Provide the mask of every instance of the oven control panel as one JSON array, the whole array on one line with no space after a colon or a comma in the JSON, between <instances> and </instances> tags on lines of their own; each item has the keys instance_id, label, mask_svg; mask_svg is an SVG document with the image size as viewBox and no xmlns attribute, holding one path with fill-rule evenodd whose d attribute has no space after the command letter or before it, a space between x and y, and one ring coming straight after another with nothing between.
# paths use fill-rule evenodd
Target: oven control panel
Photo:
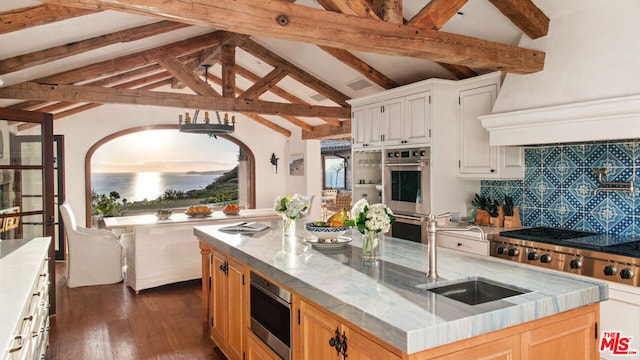
<instances>
[{"instance_id":1,"label":"oven control panel","mask_svg":"<svg viewBox=\"0 0 640 360\"><path fill-rule=\"evenodd\" d=\"M388 150L386 153L385 158L385 162L389 163L400 162L415 162L425 160L429 160L430 156L430 150L427 146L423 148L400 149Z\"/></svg>"}]
</instances>

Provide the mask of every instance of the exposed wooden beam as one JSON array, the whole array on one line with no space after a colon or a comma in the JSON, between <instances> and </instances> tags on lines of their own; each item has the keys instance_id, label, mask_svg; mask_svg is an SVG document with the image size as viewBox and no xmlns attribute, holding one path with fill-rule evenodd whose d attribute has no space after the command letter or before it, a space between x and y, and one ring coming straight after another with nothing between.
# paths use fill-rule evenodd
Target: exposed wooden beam
<instances>
[{"instance_id":1,"label":"exposed wooden beam","mask_svg":"<svg viewBox=\"0 0 640 360\"><path fill-rule=\"evenodd\" d=\"M308 105L308 103L285 90L279 87L275 86L269 90L274 94L292 103L299 104L303 104ZM237 73L241 76L254 83L260 80L260 77L254 74L240 66L237 66ZM321 119L329 124L334 127L340 127L342 123L339 119L333 118L321 117Z\"/></svg>"},{"instance_id":2,"label":"exposed wooden beam","mask_svg":"<svg viewBox=\"0 0 640 360\"><path fill-rule=\"evenodd\" d=\"M379 18L386 22L395 24L402 25L404 21L403 16L402 0L371 0L373 9Z\"/></svg>"},{"instance_id":3,"label":"exposed wooden beam","mask_svg":"<svg viewBox=\"0 0 640 360\"><path fill-rule=\"evenodd\" d=\"M159 0L43 0L47 2L92 9L112 9L215 28L228 31L339 48L387 55L420 58L434 61L522 74L537 72L543 69L545 53L541 51L526 49L461 35L422 29L411 26L401 26L358 16L353 16L280 1L229 0L203 0L196 2L182 2Z\"/></svg>"},{"instance_id":4,"label":"exposed wooden beam","mask_svg":"<svg viewBox=\"0 0 640 360\"><path fill-rule=\"evenodd\" d=\"M346 50L321 46L320 48L334 57L346 65L357 71L368 79L385 89L391 89L400 86L400 85L355 56Z\"/></svg>"},{"instance_id":5,"label":"exposed wooden beam","mask_svg":"<svg viewBox=\"0 0 640 360\"><path fill-rule=\"evenodd\" d=\"M419 11L413 18L408 21L408 25L426 29L438 30L449 20L466 4L468 0L431 0L428 4Z\"/></svg>"},{"instance_id":6,"label":"exposed wooden beam","mask_svg":"<svg viewBox=\"0 0 640 360\"><path fill-rule=\"evenodd\" d=\"M346 101L350 98L337 90L329 86L321 80L292 64L280 56L251 40L246 40L239 46L244 50L268 63L274 67L280 67L288 73L288 76L317 91L341 106L349 106Z\"/></svg>"},{"instance_id":7,"label":"exposed wooden beam","mask_svg":"<svg viewBox=\"0 0 640 360\"><path fill-rule=\"evenodd\" d=\"M279 126L276 124L258 115L251 113L241 113L245 116L271 129L277 132L282 134L287 137L291 137L291 131Z\"/></svg>"},{"instance_id":8,"label":"exposed wooden beam","mask_svg":"<svg viewBox=\"0 0 640 360\"><path fill-rule=\"evenodd\" d=\"M330 11L351 15L365 16L368 17L378 19L377 15L370 3L364 0L318 0L318 3L326 9Z\"/></svg>"},{"instance_id":9,"label":"exposed wooden beam","mask_svg":"<svg viewBox=\"0 0 640 360\"><path fill-rule=\"evenodd\" d=\"M547 35L550 19L530 0L489 0L494 6L512 21L512 23L522 30L526 34L533 39L539 38Z\"/></svg>"},{"instance_id":10,"label":"exposed wooden beam","mask_svg":"<svg viewBox=\"0 0 640 360\"><path fill-rule=\"evenodd\" d=\"M117 74L122 72L122 69L128 69L146 66L157 63L158 59L179 54L190 54L200 50L220 43L221 33L216 31L181 41L113 59L71 70L61 73L34 80L35 82L47 84L71 84L99 77Z\"/></svg>"},{"instance_id":11,"label":"exposed wooden beam","mask_svg":"<svg viewBox=\"0 0 640 360\"><path fill-rule=\"evenodd\" d=\"M100 103L112 103L159 106L182 108L196 108L206 110L230 111L277 115L287 115L307 117L321 117L350 118L350 108L317 106L296 104L279 103L256 100L241 100L219 97L203 96L163 92L154 92L126 89L115 89L92 86L64 85L45 85L28 82L7 87L0 88L0 97L8 99L25 99L48 100Z\"/></svg>"},{"instance_id":12,"label":"exposed wooden beam","mask_svg":"<svg viewBox=\"0 0 640 360\"><path fill-rule=\"evenodd\" d=\"M282 118L298 126L299 127L304 131L312 131L313 127L305 122L295 117L291 116L281 115Z\"/></svg>"},{"instance_id":13,"label":"exposed wooden beam","mask_svg":"<svg viewBox=\"0 0 640 360\"><path fill-rule=\"evenodd\" d=\"M130 42L182 28L189 26L185 24L166 21L162 21L155 23L137 27L80 41L75 42L9 58L0 61L0 74L4 74L21 70L30 67L54 61L70 56L79 54L113 44Z\"/></svg>"},{"instance_id":14,"label":"exposed wooden beam","mask_svg":"<svg viewBox=\"0 0 640 360\"><path fill-rule=\"evenodd\" d=\"M451 64L441 63L437 63L440 65L452 74L455 78L459 80L474 77L478 75L478 73L469 67Z\"/></svg>"},{"instance_id":15,"label":"exposed wooden beam","mask_svg":"<svg viewBox=\"0 0 640 360\"><path fill-rule=\"evenodd\" d=\"M302 140L319 139L346 139L351 137L351 120L349 119L342 122L342 126L338 128L325 125L316 126L310 131L302 131Z\"/></svg>"},{"instance_id":16,"label":"exposed wooden beam","mask_svg":"<svg viewBox=\"0 0 640 360\"><path fill-rule=\"evenodd\" d=\"M229 41L229 33L225 32L223 35L223 43L221 47L221 53L220 62L222 69L222 97L235 98L235 91L236 87L235 80L235 64L236 46L235 41Z\"/></svg>"},{"instance_id":17,"label":"exposed wooden beam","mask_svg":"<svg viewBox=\"0 0 640 360\"><path fill-rule=\"evenodd\" d=\"M287 76L287 72L282 69L277 67L271 71L271 72L261 79L257 81L248 89L238 96L239 99L257 99L259 96L273 88L280 80Z\"/></svg>"},{"instance_id":18,"label":"exposed wooden beam","mask_svg":"<svg viewBox=\"0 0 640 360\"><path fill-rule=\"evenodd\" d=\"M15 31L46 24L84 15L95 13L95 11L52 4L45 4L28 7L25 7L11 10L0 13L0 34L9 33Z\"/></svg>"},{"instance_id":19,"label":"exposed wooden beam","mask_svg":"<svg viewBox=\"0 0 640 360\"><path fill-rule=\"evenodd\" d=\"M196 93L205 96L218 97L221 95L208 84L199 77L178 60L175 58L168 57L157 60L163 67Z\"/></svg>"}]
</instances>

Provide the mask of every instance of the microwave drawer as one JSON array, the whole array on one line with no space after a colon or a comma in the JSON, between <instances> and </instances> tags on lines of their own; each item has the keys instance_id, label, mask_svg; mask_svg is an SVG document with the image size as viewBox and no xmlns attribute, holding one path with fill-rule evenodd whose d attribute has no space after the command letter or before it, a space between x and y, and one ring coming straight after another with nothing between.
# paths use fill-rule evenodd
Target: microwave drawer
<instances>
[{"instance_id":1,"label":"microwave drawer","mask_svg":"<svg viewBox=\"0 0 640 360\"><path fill-rule=\"evenodd\" d=\"M444 232L440 232L438 235L438 244L439 246L469 253L487 256L489 255L489 242L474 238L456 234L448 234Z\"/></svg>"}]
</instances>

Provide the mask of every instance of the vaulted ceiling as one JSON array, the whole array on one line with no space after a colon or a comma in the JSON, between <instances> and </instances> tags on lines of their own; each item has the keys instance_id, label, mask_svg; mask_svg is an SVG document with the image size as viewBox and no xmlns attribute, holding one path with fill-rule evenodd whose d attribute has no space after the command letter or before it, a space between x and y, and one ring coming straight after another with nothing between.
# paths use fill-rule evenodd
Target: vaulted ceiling
<instances>
[{"instance_id":1,"label":"vaulted ceiling","mask_svg":"<svg viewBox=\"0 0 640 360\"><path fill-rule=\"evenodd\" d=\"M0 5L0 85L0 106L53 113L56 120L110 103L166 106L178 108L175 113L191 108L236 113L289 137L293 126L301 128L304 139L344 138L350 135L350 108L346 100L429 78L462 79L497 70L521 74L543 70L545 53L537 50L520 48L516 45L521 36L536 38L546 36L550 19L530 0L410 0L330 0L266 1L244 0L202 0L198 2L154 0L14 0Z\"/></svg>"}]
</instances>

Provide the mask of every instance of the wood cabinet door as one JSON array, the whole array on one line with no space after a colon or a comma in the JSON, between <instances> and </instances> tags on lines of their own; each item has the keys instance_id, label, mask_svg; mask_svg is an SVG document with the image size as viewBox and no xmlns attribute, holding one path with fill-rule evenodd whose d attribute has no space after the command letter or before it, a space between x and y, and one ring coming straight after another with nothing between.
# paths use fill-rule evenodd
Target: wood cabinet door
<instances>
[{"instance_id":1,"label":"wood cabinet door","mask_svg":"<svg viewBox=\"0 0 640 360\"><path fill-rule=\"evenodd\" d=\"M210 299L211 303L210 307L211 321L210 335L212 340L219 346L223 347L227 336L227 291L227 277L222 268L226 263L226 256L214 250L211 274L212 283Z\"/></svg>"},{"instance_id":2,"label":"wood cabinet door","mask_svg":"<svg viewBox=\"0 0 640 360\"><path fill-rule=\"evenodd\" d=\"M333 359L337 360L342 358L341 353L339 354L334 347L330 346L329 339L336 337L336 329L342 335L341 323L337 320L326 313L317 309L312 305L302 300L300 302L300 324L299 328L300 334L300 352L303 360L314 360L318 359L329 360Z\"/></svg>"},{"instance_id":3,"label":"wood cabinet door","mask_svg":"<svg viewBox=\"0 0 640 360\"><path fill-rule=\"evenodd\" d=\"M451 353L433 358L433 360L453 360L464 359L499 360L510 360L519 359L520 336L519 334L488 342L459 351L455 351Z\"/></svg>"},{"instance_id":4,"label":"wood cabinet door","mask_svg":"<svg viewBox=\"0 0 640 360\"><path fill-rule=\"evenodd\" d=\"M242 359L243 342L245 326L243 317L244 303L244 266L233 259L227 258L227 283L228 287L227 308L227 322L228 326L227 341L228 357L231 359Z\"/></svg>"},{"instance_id":5,"label":"wood cabinet door","mask_svg":"<svg viewBox=\"0 0 640 360\"><path fill-rule=\"evenodd\" d=\"M281 358L265 345L250 331L248 331L247 334L245 352L246 356L245 360L281 360Z\"/></svg>"},{"instance_id":6,"label":"wood cabinet door","mask_svg":"<svg viewBox=\"0 0 640 360\"><path fill-rule=\"evenodd\" d=\"M573 317L560 322L557 322L528 331L522 334L521 341L521 360L541 360L566 359L569 353L573 359L590 359L595 360L599 358L599 352L597 346L597 341L598 337L595 333L595 324L598 318L598 312L591 312Z\"/></svg>"},{"instance_id":7,"label":"wood cabinet door","mask_svg":"<svg viewBox=\"0 0 640 360\"><path fill-rule=\"evenodd\" d=\"M345 332L347 340L347 360L399 360L401 355L395 354L379 344L367 336L359 332L345 326Z\"/></svg>"}]
</instances>

